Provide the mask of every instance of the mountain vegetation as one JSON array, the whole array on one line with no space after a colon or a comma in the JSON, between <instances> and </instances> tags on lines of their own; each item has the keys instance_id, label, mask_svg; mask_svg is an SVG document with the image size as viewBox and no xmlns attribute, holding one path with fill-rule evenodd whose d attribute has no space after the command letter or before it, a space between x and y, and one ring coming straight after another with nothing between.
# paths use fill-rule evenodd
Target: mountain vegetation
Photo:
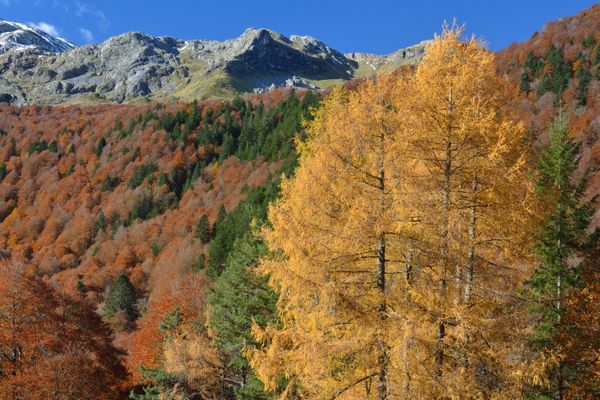
<instances>
[{"instance_id":1,"label":"mountain vegetation","mask_svg":"<svg viewBox=\"0 0 600 400\"><path fill-rule=\"evenodd\" d=\"M357 54L348 58L376 64L379 74L324 91L280 89L228 99L169 103L69 105L0 106L0 399L387 399L591 399L600 397L600 213L597 198L600 187L600 6L594 6L578 15L553 22L529 40L493 54L474 38L465 38L461 26L445 26L442 34L428 42L418 65Z\"/></svg>"}]
</instances>

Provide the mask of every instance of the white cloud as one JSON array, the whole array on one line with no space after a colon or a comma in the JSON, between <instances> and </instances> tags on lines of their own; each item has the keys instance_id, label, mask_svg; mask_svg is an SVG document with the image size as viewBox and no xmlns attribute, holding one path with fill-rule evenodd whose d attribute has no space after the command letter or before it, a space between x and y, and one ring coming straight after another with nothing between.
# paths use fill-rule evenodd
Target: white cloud
<instances>
[{"instance_id":1,"label":"white cloud","mask_svg":"<svg viewBox=\"0 0 600 400\"><path fill-rule=\"evenodd\" d=\"M42 21L38 23L29 22L28 25L34 28L38 29L47 33L50 35L57 37L59 36L59 31L56 26L53 25L43 21Z\"/></svg>"},{"instance_id":2,"label":"white cloud","mask_svg":"<svg viewBox=\"0 0 600 400\"><path fill-rule=\"evenodd\" d=\"M90 30L83 28L81 28L79 29L81 36L86 43L90 43L94 42L95 38L93 34Z\"/></svg>"},{"instance_id":3,"label":"white cloud","mask_svg":"<svg viewBox=\"0 0 600 400\"><path fill-rule=\"evenodd\" d=\"M95 17L97 21L99 27L104 33L110 25L110 22L103 11L97 8L96 5L92 4L83 3L79 1L76 1L76 5L77 9L75 13L80 18L89 13Z\"/></svg>"}]
</instances>

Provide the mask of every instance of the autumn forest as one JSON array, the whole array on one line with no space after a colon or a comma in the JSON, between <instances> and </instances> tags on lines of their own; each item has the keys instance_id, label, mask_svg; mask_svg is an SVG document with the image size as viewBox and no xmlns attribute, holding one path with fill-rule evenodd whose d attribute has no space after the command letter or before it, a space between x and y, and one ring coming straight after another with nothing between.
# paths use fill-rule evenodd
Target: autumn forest
<instances>
[{"instance_id":1,"label":"autumn forest","mask_svg":"<svg viewBox=\"0 0 600 400\"><path fill-rule=\"evenodd\" d=\"M422 61L368 78L358 78L322 91L282 89L230 98L165 103L19 106L0 103L0 399L130 399L134 400L233 399L600 399L600 121L600 5L547 25L541 33L496 53L452 23L428 44Z\"/></svg>"}]
</instances>

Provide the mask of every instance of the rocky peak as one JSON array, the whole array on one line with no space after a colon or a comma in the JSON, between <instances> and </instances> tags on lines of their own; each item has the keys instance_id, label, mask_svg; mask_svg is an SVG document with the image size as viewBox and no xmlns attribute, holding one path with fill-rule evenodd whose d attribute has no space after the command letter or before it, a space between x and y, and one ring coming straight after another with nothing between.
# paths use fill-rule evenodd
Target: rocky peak
<instances>
[{"instance_id":1,"label":"rocky peak","mask_svg":"<svg viewBox=\"0 0 600 400\"><path fill-rule=\"evenodd\" d=\"M161 100L202 98L217 95L221 96L241 92L249 92L283 86L311 90L317 89L320 81L353 79L364 58L368 63L382 56L354 54L346 56L313 37L294 35L288 37L268 29L248 28L238 37L224 41L208 40L181 40L171 37L155 37L139 32L129 32L110 38L101 44L76 47L68 42L22 24L0 21L0 100L17 104L103 101L120 102L135 101L141 98L152 98ZM2 51L6 48L24 48L28 51Z\"/></svg>"},{"instance_id":2,"label":"rocky peak","mask_svg":"<svg viewBox=\"0 0 600 400\"><path fill-rule=\"evenodd\" d=\"M329 58L339 64L348 64L348 58L338 51L331 48L321 41L310 36L291 35L290 39L300 51L306 52L316 57L325 58Z\"/></svg>"},{"instance_id":3,"label":"rocky peak","mask_svg":"<svg viewBox=\"0 0 600 400\"><path fill-rule=\"evenodd\" d=\"M425 55L426 46L432 41L426 40L415 45L399 49L391 53L383 55L359 52L350 53L344 54L347 58L370 65L371 67L376 68L386 64L397 64L414 63L421 59Z\"/></svg>"},{"instance_id":4,"label":"rocky peak","mask_svg":"<svg viewBox=\"0 0 600 400\"><path fill-rule=\"evenodd\" d=\"M24 24L7 21L0 19L0 54L16 50L24 50L37 51L49 53L60 53L66 51L75 47L75 45L61 38L54 37L43 31Z\"/></svg>"},{"instance_id":5,"label":"rocky peak","mask_svg":"<svg viewBox=\"0 0 600 400\"><path fill-rule=\"evenodd\" d=\"M348 78L357 66L356 62L348 59L342 54L330 48L323 43L311 37L294 35L289 38L278 33L265 29L248 29L239 38L242 44L237 55L232 59L228 66L229 71L240 74L259 74L276 76L292 71L297 75L308 78L332 79L337 78Z\"/></svg>"},{"instance_id":6,"label":"rocky peak","mask_svg":"<svg viewBox=\"0 0 600 400\"><path fill-rule=\"evenodd\" d=\"M159 37L155 37L139 32L128 32L108 39L99 46L104 49L115 48L149 48L166 51L174 54L178 53L177 49L181 42L172 37L167 36Z\"/></svg>"}]
</instances>

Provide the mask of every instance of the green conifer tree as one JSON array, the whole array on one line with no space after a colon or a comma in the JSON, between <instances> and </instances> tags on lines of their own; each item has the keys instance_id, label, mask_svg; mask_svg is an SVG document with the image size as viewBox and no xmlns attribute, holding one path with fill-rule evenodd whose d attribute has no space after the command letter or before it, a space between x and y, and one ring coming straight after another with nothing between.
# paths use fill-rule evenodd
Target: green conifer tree
<instances>
[{"instance_id":1,"label":"green conifer tree","mask_svg":"<svg viewBox=\"0 0 600 400\"><path fill-rule=\"evenodd\" d=\"M207 217L204 213L198 223L195 230L195 237L199 239L204 245L209 242L211 238L211 228Z\"/></svg>"},{"instance_id":2,"label":"green conifer tree","mask_svg":"<svg viewBox=\"0 0 600 400\"><path fill-rule=\"evenodd\" d=\"M528 282L533 305L530 310L537 321L534 334L530 342L533 350L543 352L551 349L556 350L556 332L561 328L562 318L566 308L565 293L569 288L577 284L581 265L573 261L575 257L583 251L588 241L587 229L591 220L592 212L591 204L582 201L586 184L585 177L573 183L573 174L576 168L577 147L568 136L568 120L560 114L549 127L550 145L541 154L538 171L538 188L541 196L550 201L551 212L543 224L535 250L541 262ZM565 376L566 372L560 363L552 371L548 371L551 384L548 388L534 388L533 392L542 398L562 399L565 385Z\"/></svg>"},{"instance_id":3,"label":"green conifer tree","mask_svg":"<svg viewBox=\"0 0 600 400\"><path fill-rule=\"evenodd\" d=\"M106 218L104 213L103 210L101 210L98 215L96 223L97 231L97 232L101 232L102 231L106 228L107 224Z\"/></svg>"},{"instance_id":4,"label":"green conifer tree","mask_svg":"<svg viewBox=\"0 0 600 400\"><path fill-rule=\"evenodd\" d=\"M104 310L104 315L109 317L115 314L117 311L122 310L126 312L127 316L131 319L135 319L136 315L135 303L136 301L136 293L134 288L126 274L122 272L117 278L111 290L106 299Z\"/></svg>"},{"instance_id":5,"label":"green conifer tree","mask_svg":"<svg viewBox=\"0 0 600 400\"><path fill-rule=\"evenodd\" d=\"M222 161L224 160L233 154L234 154L235 150L235 140L231 134L230 133L226 133L224 137L223 143L221 151L219 155L219 160Z\"/></svg>"},{"instance_id":6,"label":"green conifer tree","mask_svg":"<svg viewBox=\"0 0 600 400\"><path fill-rule=\"evenodd\" d=\"M98 142L96 149L96 154L99 158L102 155L103 149L106 145L107 143L105 138L103 136Z\"/></svg>"},{"instance_id":7,"label":"green conifer tree","mask_svg":"<svg viewBox=\"0 0 600 400\"><path fill-rule=\"evenodd\" d=\"M266 277L255 274L253 270L259 259L267 253L266 247L262 239L258 238L251 232L247 232L244 237L236 241L227 259L224 271L215 281L215 288L209 300L212 306L209 322L212 330L216 333L216 342L226 359L228 371L235 377L231 381L244 383L234 387L233 391L236 399L270 399L274 395L265 393L262 384L253 373L243 353L245 347L257 345L251 333L253 321L264 327L270 323L274 323L277 319L276 308L277 296L268 285Z\"/></svg>"}]
</instances>

